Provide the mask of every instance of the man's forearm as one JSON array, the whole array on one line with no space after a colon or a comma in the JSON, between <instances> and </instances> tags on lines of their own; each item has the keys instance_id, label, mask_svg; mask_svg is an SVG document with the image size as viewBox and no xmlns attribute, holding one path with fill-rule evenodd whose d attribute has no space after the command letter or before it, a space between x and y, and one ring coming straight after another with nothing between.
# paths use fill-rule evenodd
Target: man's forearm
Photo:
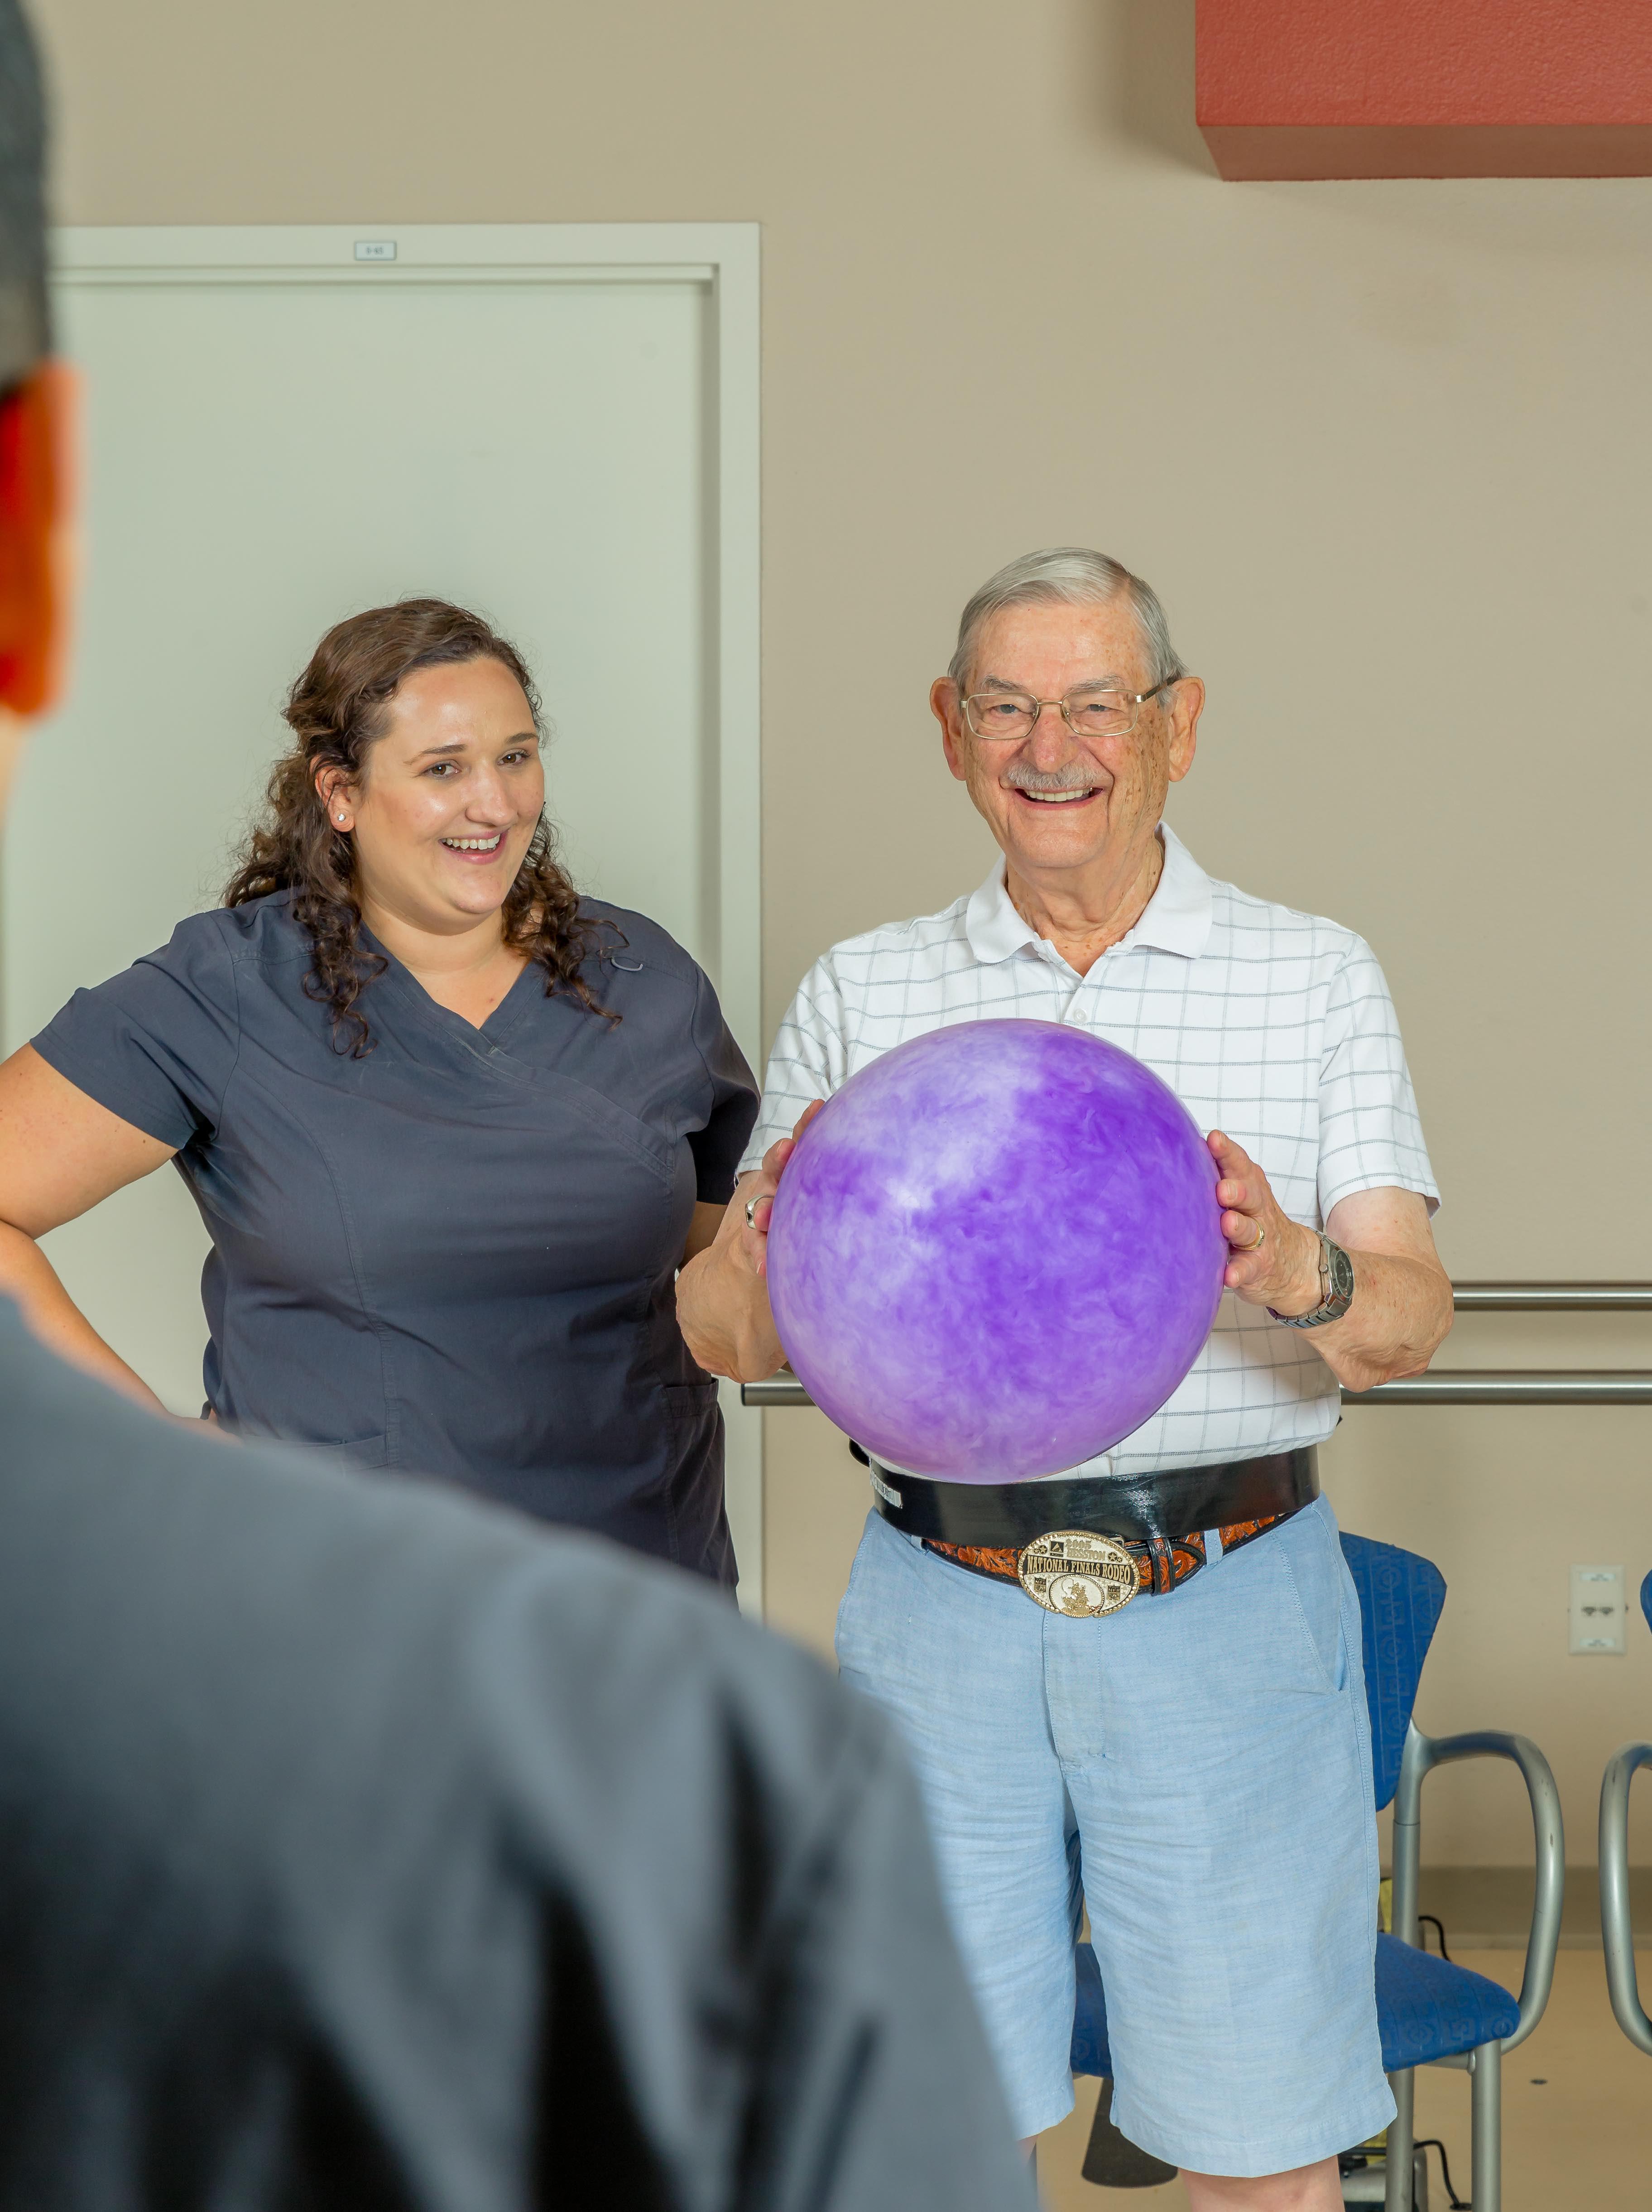
<instances>
[{"instance_id":1,"label":"man's forearm","mask_svg":"<svg viewBox=\"0 0 1652 2212\"><path fill-rule=\"evenodd\" d=\"M1343 1318L1304 1333L1344 1386L1357 1391L1424 1370L1451 1327L1453 1317L1451 1284L1441 1267L1419 1260L1356 1249L1349 1251L1356 1278L1352 1303Z\"/></svg>"},{"instance_id":2,"label":"man's forearm","mask_svg":"<svg viewBox=\"0 0 1652 2212\"><path fill-rule=\"evenodd\" d=\"M764 1379L786 1363L775 1328L764 1282L741 1269L726 1243L719 1243L690 1260L677 1276L677 1318L690 1354L706 1371L743 1382Z\"/></svg>"}]
</instances>

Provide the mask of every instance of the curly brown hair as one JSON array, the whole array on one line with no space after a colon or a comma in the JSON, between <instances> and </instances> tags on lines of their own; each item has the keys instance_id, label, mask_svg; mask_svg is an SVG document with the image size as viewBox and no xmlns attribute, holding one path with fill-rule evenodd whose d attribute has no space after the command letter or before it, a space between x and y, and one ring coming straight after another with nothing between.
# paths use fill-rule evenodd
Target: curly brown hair
<instances>
[{"instance_id":1,"label":"curly brown hair","mask_svg":"<svg viewBox=\"0 0 1652 2212\"><path fill-rule=\"evenodd\" d=\"M390 704L401 684L417 670L491 658L519 683L539 726L541 702L522 655L479 615L439 599L413 598L349 617L329 629L288 696L282 712L295 742L270 773L264 813L250 831L222 900L229 908L283 890L291 891L293 916L309 934L314 958L304 989L331 1009L335 1048L360 1059L374 1048L369 1024L356 1002L364 988L388 963L361 941L361 922L351 839L333 826L316 788L317 775L332 767L359 784L368 753L387 726ZM610 1023L619 1018L599 1004L580 971L610 925L581 915L577 892L556 858L554 830L544 813L501 911L504 940L545 969L547 995L562 991Z\"/></svg>"}]
</instances>

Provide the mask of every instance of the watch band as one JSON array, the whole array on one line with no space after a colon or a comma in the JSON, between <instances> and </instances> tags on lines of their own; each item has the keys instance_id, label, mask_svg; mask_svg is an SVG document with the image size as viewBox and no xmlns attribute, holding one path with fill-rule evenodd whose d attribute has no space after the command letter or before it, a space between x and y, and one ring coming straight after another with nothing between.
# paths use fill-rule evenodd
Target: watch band
<instances>
[{"instance_id":1,"label":"watch band","mask_svg":"<svg viewBox=\"0 0 1652 2212\"><path fill-rule=\"evenodd\" d=\"M1346 1251L1321 1231L1317 1232L1321 1249L1320 1260L1321 1304L1304 1315L1289 1317L1267 1308L1270 1316L1290 1328L1312 1328L1341 1319L1351 1308L1355 1287L1352 1263Z\"/></svg>"}]
</instances>

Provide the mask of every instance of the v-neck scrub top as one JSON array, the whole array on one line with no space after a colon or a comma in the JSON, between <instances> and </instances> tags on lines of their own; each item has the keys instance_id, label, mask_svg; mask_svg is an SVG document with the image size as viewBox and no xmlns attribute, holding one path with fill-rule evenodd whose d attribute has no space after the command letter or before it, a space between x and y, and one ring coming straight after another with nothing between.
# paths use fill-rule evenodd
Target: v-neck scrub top
<instances>
[{"instance_id":1,"label":"v-neck scrub top","mask_svg":"<svg viewBox=\"0 0 1652 2212\"><path fill-rule=\"evenodd\" d=\"M583 974L615 1024L586 1010L531 963L480 1030L439 1004L369 937L388 964L357 1001L374 1042L361 1059L335 1048L330 1010L305 994L312 949L283 893L185 921L167 946L95 989L79 991L33 1044L60 1074L119 1116L171 1146L213 1242L203 1276L207 1403L235 1430L325 1447L359 1466L446 1477L545 1519L593 1529L732 1585L736 1573L722 1504L722 1431L714 1385L689 1355L676 1320L674 1279L696 1200L726 1203L756 1110L756 1088L704 974L664 931L639 915L587 902L582 912L610 924Z\"/></svg>"}]
</instances>

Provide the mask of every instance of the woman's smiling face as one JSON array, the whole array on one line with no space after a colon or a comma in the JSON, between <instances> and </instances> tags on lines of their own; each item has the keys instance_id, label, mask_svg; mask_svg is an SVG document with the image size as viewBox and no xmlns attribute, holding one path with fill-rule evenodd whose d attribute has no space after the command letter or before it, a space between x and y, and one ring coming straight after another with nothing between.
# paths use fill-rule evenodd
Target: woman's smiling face
<instances>
[{"instance_id":1,"label":"woman's smiling face","mask_svg":"<svg viewBox=\"0 0 1652 2212\"><path fill-rule=\"evenodd\" d=\"M501 908L537 829L544 799L544 769L532 710L519 682L501 663L489 658L420 669L404 681L390 702L387 728L367 754L361 781L321 790L332 823L354 837L357 891L365 909L376 907L410 926L434 933L459 933Z\"/></svg>"}]
</instances>

